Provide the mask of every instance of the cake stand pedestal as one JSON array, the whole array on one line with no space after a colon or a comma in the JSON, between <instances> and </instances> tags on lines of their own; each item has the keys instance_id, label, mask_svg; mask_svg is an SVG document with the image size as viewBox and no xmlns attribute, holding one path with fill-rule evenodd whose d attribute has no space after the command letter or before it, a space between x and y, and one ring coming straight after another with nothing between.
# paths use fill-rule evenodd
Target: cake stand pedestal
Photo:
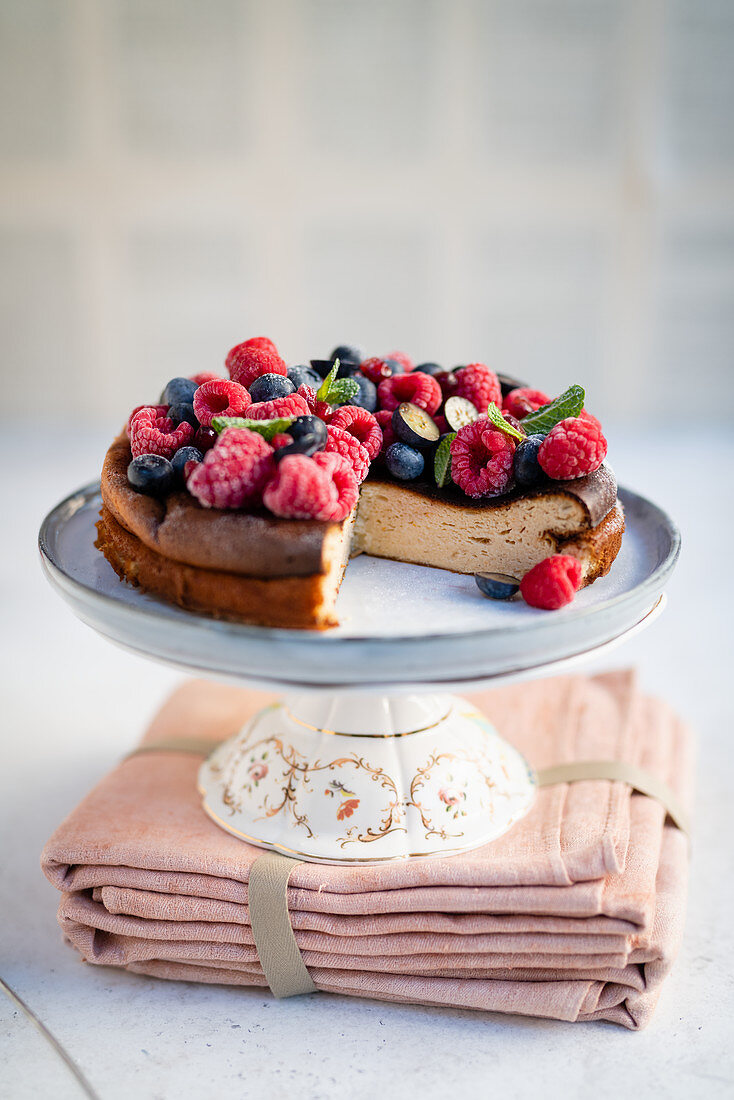
<instances>
[{"instance_id":1,"label":"cake stand pedestal","mask_svg":"<svg viewBox=\"0 0 734 1100\"><path fill-rule=\"evenodd\" d=\"M366 557L350 563L337 606L342 626L324 633L249 627L186 612L120 582L94 544L94 526L100 506L99 485L90 485L61 502L45 519L38 540L47 577L80 618L117 644L145 656L214 678L284 691L284 697L258 714L204 762L198 776L205 811L223 828L248 842L316 862L367 863L440 855L475 848L501 835L532 806L536 784L532 770L517 750L499 736L486 718L452 690L492 686L511 680L564 671L616 645L650 623L664 606L663 590L679 553L679 533L663 511L634 493L620 490L628 524L622 549L610 575L579 594L571 607L552 613L539 612L518 601L497 605L482 598L471 577Z\"/></svg>"}]
</instances>

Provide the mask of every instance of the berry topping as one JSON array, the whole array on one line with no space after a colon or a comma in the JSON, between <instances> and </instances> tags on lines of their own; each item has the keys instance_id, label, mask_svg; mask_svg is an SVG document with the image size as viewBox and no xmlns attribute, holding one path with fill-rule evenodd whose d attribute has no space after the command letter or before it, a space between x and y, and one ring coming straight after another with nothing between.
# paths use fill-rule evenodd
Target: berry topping
<instances>
[{"instance_id":1,"label":"berry topping","mask_svg":"<svg viewBox=\"0 0 734 1100\"><path fill-rule=\"evenodd\" d=\"M139 455L132 460L128 467L127 472L128 481L132 488L138 492L150 495L163 495L172 487L174 479L174 468L168 459L158 454L153 453Z\"/></svg>"},{"instance_id":2,"label":"berry topping","mask_svg":"<svg viewBox=\"0 0 734 1100\"><path fill-rule=\"evenodd\" d=\"M607 442L597 422L576 417L572 417L559 422L546 436L538 452L538 461L543 471L551 478L561 480L571 480L593 472L600 467L607 453Z\"/></svg>"},{"instance_id":3,"label":"berry topping","mask_svg":"<svg viewBox=\"0 0 734 1100\"><path fill-rule=\"evenodd\" d=\"M250 385L249 392L252 401L257 403L269 401L295 393L296 387L287 376L279 374L264 374L255 379Z\"/></svg>"},{"instance_id":4,"label":"berry topping","mask_svg":"<svg viewBox=\"0 0 734 1100\"><path fill-rule=\"evenodd\" d=\"M456 382L455 394L472 402L480 413L484 413L491 402L502 408L502 398L500 382L496 374L482 363L474 363L461 368L455 372Z\"/></svg>"},{"instance_id":5,"label":"berry topping","mask_svg":"<svg viewBox=\"0 0 734 1100\"><path fill-rule=\"evenodd\" d=\"M475 581L482 594L491 599L498 600L509 600L519 591L519 581L512 577L501 573L486 573L482 572L475 574Z\"/></svg>"},{"instance_id":6,"label":"berry topping","mask_svg":"<svg viewBox=\"0 0 734 1100\"><path fill-rule=\"evenodd\" d=\"M487 417L481 417L473 423L461 428L451 444L451 476L467 495L476 498L499 495L511 488L515 442L506 434L493 426Z\"/></svg>"},{"instance_id":7,"label":"berry topping","mask_svg":"<svg viewBox=\"0 0 734 1100\"><path fill-rule=\"evenodd\" d=\"M372 414L376 410L378 401L377 398L377 387L373 382L360 373L356 373L351 376L358 386L357 394L349 398L346 404L363 408Z\"/></svg>"},{"instance_id":8,"label":"berry topping","mask_svg":"<svg viewBox=\"0 0 734 1100\"><path fill-rule=\"evenodd\" d=\"M366 449L370 460L374 459L379 453L382 445L382 432L377 421L373 415L363 408L351 406L344 406L335 410L330 423L332 428L341 428L353 435Z\"/></svg>"},{"instance_id":9,"label":"berry topping","mask_svg":"<svg viewBox=\"0 0 734 1100\"><path fill-rule=\"evenodd\" d=\"M413 448L422 449L430 446L438 441L440 433L434 420L421 407L408 402L399 405L392 414L392 425L397 439Z\"/></svg>"},{"instance_id":10,"label":"berry topping","mask_svg":"<svg viewBox=\"0 0 734 1100\"><path fill-rule=\"evenodd\" d=\"M274 435L270 442L274 449L278 451L289 446L294 442L292 438L287 432L282 432Z\"/></svg>"},{"instance_id":11,"label":"berry topping","mask_svg":"<svg viewBox=\"0 0 734 1100\"><path fill-rule=\"evenodd\" d=\"M129 439L132 422L137 413L144 409L153 409L157 417L167 417L168 406L164 405L148 406L142 405L134 408L129 417L126 427L126 433Z\"/></svg>"},{"instance_id":12,"label":"berry topping","mask_svg":"<svg viewBox=\"0 0 734 1100\"><path fill-rule=\"evenodd\" d=\"M232 348L225 359L225 366L232 377L231 365L241 356L250 350L261 350L274 354L280 358L276 345L267 337L260 336L248 339Z\"/></svg>"},{"instance_id":13,"label":"berry topping","mask_svg":"<svg viewBox=\"0 0 734 1100\"><path fill-rule=\"evenodd\" d=\"M418 372L413 372L407 375L396 375L381 382L378 388L378 396L381 406L389 411L393 411L401 402L410 402L422 408L431 415L438 411L442 398L441 388L437 381L432 376Z\"/></svg>"},{"instance_id":14,"label":"berry topping","mask_svg":"<svg viewBox=\"0 0 734 1100\"><path fill-rule=\"evenodd\" d=\"M326 425L320 418L309 415L304 415L294 420L288 429L287 437L288 441L286 445L276 453L276 461L279 461L288 454L299 454L312 455L322 450L326 444L328 437Z\"/></svg>"},{"instance_id":15,"label":"berry topping","mask_svg":"<svg viewBox=\"0 0 734 1100\"><path fill-rule=\"evenodd\" d=\"M538 435L534 435L528 437L518 444L514 456L514 476L517 484L523 488L533 486L542 478L543 474L538 461L538 453L545 437Z\"/></svg>"},{"instance_id":16,"label":"berry topping","mask_svg":"<svg viewBox=\"0 0 734 1100\"><path fill-rule=\"evenodd\" d=\"M358 482L362 482L369 471L370 461L369 453L363 444L350 432L340 428L329 425L327 430L328 438L325 447L325 451L340 454L350 462Z\"/></svg>"},{"instance_id":17,"label":"berry topping","mask_svg":"<svg viewBox=\"0 0 734 1100\"><path fill-rule=\"evenodd\" d=\"M476 421L481 414L469 399L453 395L446 400L444 411L445 417L448 427L456 431L463 427Z\"/></svg>"},{"instance_id":18,"label":"berry topping","mask_svg":"<svg viewBox=\"0 0 734 1100\"><path fill-rule=\"evenodd\" d=\"M173 457L171 464L177 481L183 481L186 474L187 464L192 463L196 464L202 461L203 455L201 451L194 446L186 446L179 449Z\"/></svg>"},{"instance_id":19,"label":"berry topping","mask_svg":"<svg viewBox=\"0 0 734 1100\"><path fill-rule=\"evenodd\" d=\"M184 421L190 424L195 430L199 428L199 422L195 414L194 409L192 404L182 403L177 403L170 406L166 415L176 426Z\"/></svg>"},{"instance_id":20,"label":"berry topping","mask_svg":"<svg viewBox=\"0 0 734 1100\"><path fill-rule=\"evenodd\" d=\"M550 403L551 399L541 391L523 387L514 389L507 394L502 405L503 411L520 419L541 407Z\"/></svg>"},{"instance_id":21,"label":"berry topping","mask_svg":"<svg viewBox=\"0 0 734 1100\"><path fill-rule=\"evenodd\" d=\"M216 379L208 382L199 387L194 395L193 410L200 423L204 427L210 427L213 419L219 416L241 416L251 404L251 398L246 388L237 382L223 379Z\"/></svg>"},{"instance_id":22,"label":"berry topping","mask_svg":"<svg viewBox=\"0 0 734 1100\"><path fill-rule=\"evenodd\" d=\"M316 390L320 387L321 379L318 373L311 368L303 365L296 365L288 368L287 372L287 376L297 391L302 385L306 385Z\"/></svg>"},{"instance_id":23,"label":"berry topping","mask_svg":"<svg viewBox=\"0 0 734 1100\"><path fill-rule=\"evenodd\" d=\"M169 406L175 404L182 403L191 404L195 393L198 387L196 382L188 378L182 377L176 377L169 381L164 389L160 399L161 403Z\"/></svg>"},{"instance_id":24,"label":"berry topping","mask_svg":"<svg viewBox=\"0 0 734 1100\"><path fill-rule=\"evenodd\" d=\"M417 365L415 369L416 371L428 374L434 376L438 374L444 373L444 368L438 364L433 362L426 362Z\"/></svg>"},{"instance_id":25,"label":"berry topping","mask_svg":"<svg viewBox=\"0 0 734 1100\"><path fill-rule=\"evenodd\" d=\"M456 393L456 389L458 384L455 371L438 371L434 376L440 386L442 393L442 399L446 401Z\"/></svg>"},{"instance_id":26,"label":"berry topping","mask_svg":"<svg viewBox=\"0 0 734 1100\"><path fill-rule=\"evenodd\" d=\"M373 383L377 386L385 379L391 377L394 372L389 364L382 359L373 357L363 361L360 367L361 373Z\"/></svg>"},{"instance_id":27,"label":"berry topping","mask_svg":"<svg viewBox=\"0 0 734 1100\"><path fill-rule=\"evenodd\" d=\"M572 601L581 583L581 565L577 559L568 555L553 555L536 564L523 578L520 584L520 591L526 603L533 607L548 610L554 610L564 606Z\"/></svg>"},{"instance_id":28,"label":"berry topping","mask_svg":"<svg viewBox=\"0 0 734 1100\"><path fill-rule=\"evenodd\" d=\"M192 376L190 380L198 386L200 386L207 382L221 378L221 375L210 371L203 371Z\"/></svg>"},{"instance_id":29,"label":"berry topping","mask_svg":"<svg viewBox=\"0 0 734 1100\"><path fill-rule=\"evenodd\" d=\"M231 509L257 506L261 501L263 491L274 471L273 449L259 434L243 429L228 429L220 438L215 447L208 451L201 462L187 476L187 487L194 497L205 507Z\"/></svg>"},{"instance_id":30,"label":"berry topping","mask_svg":"<svg viewBox=\"0 0 734 1100\"><path fill-rule=\"evenodd\" d=\"M155 454L170 459L179 448L191 442L194 436L194 428L185 421L176 426L169 418L157 416L156 407L144 407L136 413L131 422L130 431L130 444L133 458L146 454Z\"/></svg>"},{"instance_id":31,"label":"berry topping","mask_svg":"<svg viewBox=\"0 0 734 1100\"><path fill-rule=\"evenodd\" d=\"M423 473L425 461L421 452L402 442L398 441L389 446L386 451L385 458L388 469L393 476L401 480L413 480L417 478Z\"/></svg>"},{"instance_id":32,"label":"berry topping","mask_svg":"<svg viewBox=\"0 0 734 1100\"><path fill-rule=\"evenodd\" d=\"M383 358L395 361L402 366L404 373L412 372L415 368L415 363L406 353L399 351L391 351Z\"/></svg>"},{"instance_id":33,"label":"berry topping","mask_svg":"<svg viewBox=\"0 0 734 1100\"><path fill-rule=\"evenodd\" d=\"M251 347L247 342L232 349L228 354L225 362L231 379L248 388L255 378L268 373L286 376L287 372L286 364L274 350L257 347Z\"/></svg>"},{"instance_id":34,"label":"berry topping","mask_svg":"<svg viewBox=\"0 0 734 1100\"><path fill-rule=\"evenodd\" d=\"M332 364L338 359L342 365L352 364L358 367L364 357L364 351L356 345L339 345L331 352L330 361Z\"/></svg>"},{"instance_id":35,"label":"berry topping","mask_svg":"<svg viewBox=\"0 0 734 1100\"><path fill-rule=\"evenodd\" d=\"M347 459L334 452L320 452L313 456L316 463L331 476L337 495L336 503L328 516L323 517L334 521L340 522L347 517L357 503L359 495L358 483L351 465Z\"/></svg>"},{"instance_id":36,"label":"berry topping","mask_svg":"<svg viewBox=\"0 0 734 1100\"><path fill-rule=\"evenodd\" d=\"M312 458L305 455L292 455L284 457L264 491L263 503L273 514L285 518L328 520L338 508L339 495L331 472L320 465Z\"/></svg>"},{"instance_id":37,"label":"berry topping","mask_svg":"<svg viewBox=\"0 0 734 1100\"><path fill-rule=\"evenodd\" d=\"M248 418L255 420L265 420L279 418L298 417L309 414L310 410L305 399L297 394L290 395L250 405L247 411Z\"/></svg>"},{"instance_id":38,"label":"berry topping","mask_svg":"<svg viewBox=\"0 0 734 1100\"><path fill-rule=\"evenodd\" d=\"M194 437L193 444L197 448L204 454L215 445L218 440L218 433L210 426L205 428L199 428Z\"/></svg>"},{"instance_id":39,"label":"berry topping","mask_svg":"<svg viewBox=\"0 0 734 1100\"><path fill-rule=\"evenodd\" d=\"M384 455L388 447L397 440L392 424L392 418L393 414L387 410L380 410L374 415L383 433L383 441L381 450L381 454Z\"/></svg>"},{"instance_id":40,"label":"berry topping","mask_svg":"<svg viewBox=\"0 0 734 1100\"><path fill-rule=\"evenodd\" d=\"M333 409L331 405L317 397L317 390L308 385L304 385L299 387L297 392L299 396L303 397L308 406L308 411L323 420L328 424L333 414Z\"/></svg>"}]
</instances>

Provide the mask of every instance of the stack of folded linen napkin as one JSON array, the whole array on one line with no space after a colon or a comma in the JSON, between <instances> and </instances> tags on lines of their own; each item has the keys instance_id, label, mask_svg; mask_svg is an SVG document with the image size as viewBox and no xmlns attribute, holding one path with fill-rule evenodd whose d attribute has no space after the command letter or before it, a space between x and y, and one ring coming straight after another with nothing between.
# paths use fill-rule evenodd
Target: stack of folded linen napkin
<instances>
[{"instance_id":1,"label":"stack of folded linen napkin","mask_svg":"<svg viewBox=\"0 0 734 1100\"><path fill-rule=\"evenodd\" d=\"M648 1022L679 945L684 917L688 852L687 838L667 819L663 805L619 782L591 780L542 788L530 812L504 836L480 849L450 857L362 866L300 863L289 877L288 900L291 922L304 961L318 990L391 1001L483 1009L575 1021L605 1019L636 1030ZM195 781L201 758L184 752L146 752L124 759L84 800L49 840L42 857L43 872L63 894L57 916L67 939L86 961L164 978L252 986L266 986L250 927L247 878L262 850L224 832L205 815ZM505 687L471 699L537 769L574 760L619 760L640 766L667 783L685 805L691 800L691 736L667 706L640 695L631 672L618 672L592 678L570 677ZM267 695L193 680L174 693L156 717L142 743L174 737L219 740L234 733L253 712L273 700Z\"/></svg>"}]
</instances>

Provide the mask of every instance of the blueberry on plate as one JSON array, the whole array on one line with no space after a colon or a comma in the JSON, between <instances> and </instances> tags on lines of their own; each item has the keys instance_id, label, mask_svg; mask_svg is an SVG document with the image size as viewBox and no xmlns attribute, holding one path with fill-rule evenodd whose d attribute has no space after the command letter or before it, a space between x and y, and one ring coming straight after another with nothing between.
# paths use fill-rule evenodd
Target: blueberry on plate
<instances>
[{"instance_id":1,"label":"blueberry on plate","mask_svg":"<svg viewBox=\"0 0 734 1100\"><path fill-rule=\"evenodd\" d=\"M325 446L328 439L327 427L324 421L314 415L304 415L296 418L286 431L295 442L301 441L314 438L319 444L318 450Z\"/></svg>"},{"instance_id":2,"label":"blueberry on plate","mask_svg":"<svg viewBox=\"0 0 734 1100\"><path fill-rule=\"evenodd\" d=\"M199 428L199 422L194 412L193 405L191 404L179 402L170 406L166 414L166 416L172 420L176 427L182 422L187 422L195 429Z\"/></svg>"},{"instance_id":3,"label":"blueberry on plate","mask_svg":"<svg viewBox=\"0 0 734 1100\"><path fill-rule=\"evenodd\" d=\"M447 422L453 430L458 431L460 428L472 423L478 419L480 414L472 402L465 398L455 395L448 398L445 403L444 410L444 414Z\"/></svg>"},{"instance_id":4,"label":"blueberry on plate","mask_svg":"<svg viewBox=\"0 0 734 1100\"><path fill-rule=\"evenodd\" d=\"M386 463L389 471L393 476L401 480L414 480L422 474L425 463L423 455L417 450L402 442L395 442L388 447L385 456Z\"/></svg>"},{"instance_id":5,"label":"blueberry on plate","mask_svg":"<svg viewBox=\"0 0 734 1100\"><path fill-rule=\"evenodd\" d=\"M146 454L134 458L129 465L127 471L128 481L132 488L139 492L155 496L164 494L172 487L174 479L174 471L171 462L167 459L161 456L153 454Z\"/></svg>"},{"instance_id":6,"label":"blueberry on plate","mask_svg":"<svg viewBox=\"0 0 734 1100\"><path fill-rule=\"evenodd\" d=\"M196 383L189 379L184 377L176 377L168 382L162 393L160 403L168 405L187 404L192 404L194 395L198 387Z\"/></svg>"},{"instance_id":7,"label":"blueberry on plate","mask_svg":"<svg viewBox=\"0 0 734 1100\"><path fill-rule=\"evenodd\" d=\"M484 596L496 600L509 600L519 591L519 581L508 575L497 573L480 572L474 575L476 584Z\"/></svg>"},{"instance_id":8,"label":"blueberry on plate","mask_svg":"<svg viewBox=\"0 0 734 1100\"><path fill-rule=\"evenodd\" d=\"M367 411L373 413L377 407L377 387L366 377L360 373L356 373L351 376L358 385L359 389L356 395L347 401L347 405L362 407Z\"/></svg>"},{"instance_id":9,"label":"blueberry on plate","mask_svg":"<svg viewBox=\"0 0 734 1100\"><path fill-rule=\"evenodd\" d=\"M313 369L304 365L296 365L288 368L287 375L288 379L292 382L296 390L303 384L318 390L322 380L321 376Z\"/></svg>"},{"instance_id":10,"label":"blueberry on plate","mask_svg":"<svg viewBox=\"0 0 734 1100\"><path fill-rule=\"evenodd\" d=\"M363 350L359 347L354 345L338 345L332 352L330 356L330 361L332 365L337 358L342 365L348 364L352 364L358 367L365 357Z\"/></svg>"},{"instance_id":11,"label":"blueberry on plate","mask_svg":"<svg viewBox=\"0 0 734 1100\"><path fill-rule=\"evenodd\" d=\"M183 481L185 474L185 467L187 462L201 462L203 458L202 452L197 448L193 446L185 446L178 449L171 460L171 464L175 476L179 482Z\"/></svg>"},{"instance_id":12,"label":"blueberry on plate","mask_svg":"<svg viewBox=\"0 0 734 1100\"><path fill-rule=\"evenodd\" d=\"M258 377L250 384L249 389L250 396L253 402L258 403L268 401L287 396L295 392L295 387L292 381L286 376L271 373L267 373Z\"/></svg>"},{"instance_id":13,"label":"blueberry on plate","mask_svg":"<svg viewBox=\"0 0 734 1100\"><path fill-rule=\"evenodd\" d=\"M415 371L423 373L433 375L444 372L444 368L438 364L433 362L425 362L416 366Z\"/></svg>"},{"instance_id":14,"label":"blueberry on plate","mask_svg":"<svg viewBox=\"0 0 734 1100\"><path fill-rule=\"evenodd\" d=\"M439 429L432 417L424 410L415 404L408 402L403 402L395 409L392 415L392 426L398 439L410 447L418 449L428 448L437 442L440 434Z\"/></svg>"},{"instance_id":15,"label":"blueberry on plate","mask_svg":"<svg viewBox=\"0 0 734 1100\"><path fill-rule=\"evenodd\" d=\"M539 482L544 475L538 461L538 452L545 436L535 434L529 436L516 447L513 462L513 471L516 483L522 487L529 487Z\"/></svg>"}]
</instances>

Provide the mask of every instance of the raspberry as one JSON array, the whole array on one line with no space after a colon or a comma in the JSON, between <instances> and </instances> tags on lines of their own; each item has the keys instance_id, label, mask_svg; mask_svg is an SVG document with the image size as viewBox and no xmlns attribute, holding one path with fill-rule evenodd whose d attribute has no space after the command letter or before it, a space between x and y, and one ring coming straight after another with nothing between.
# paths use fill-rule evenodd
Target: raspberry
<instances>
[{"instance_id":1,"label":"raspberry","mask_svg":"<svg viewBox=\"0 0 734 1100\"><path fill-rule=\"evenodd\" d=\"M237 382L216 378L199 386L194 395L193 402L194 412L202 427L210 427L214 417L220 416L233 417L242 416L251 403L250 395L244 387Z\"/></svg>"},{"instance_id":2,"label":"raspberry","mask_svg":"<svg viewBox=\"0 0 734 1100\"><path fill-rule=\"evenodd\" d=\"M415 363L406 353L399 351L393 351L384 356L384 359L391 359L401 364L406 373L412 372L415 368Z\"/></svg>"},{"instance_id":3,"label":"raspberry","mask_svg":"<svg viewBox=\"0 0 734 1100\"><path fill-rule=\"evenodd\" d=\"M328 438L324 449L326 452L339 454L346 458L351 465L358 482L362 482L366 476L370 465L370 459L368 451L353 435L343 429L329 425L327 429Z\"/></svg>"},{"instance_id":4,"label":"raspberry","mask_svg":"<svg viewBox=\"0 0 734 1100\"><path fill-rule=\"evenodd\" d=\"M309 407L305 399L297 394L292 394L288 396L276 398L269 401L261 402L250 405L247 411L248 419L262 420L291 417L295 418L304 415L308 415L310 411Z\"/></svg>"},{"instance_id":5,"label":"raspberry","mask_svg":"<svg viewBox=\"0 0 734 1100\"><path fill-rule=\"evenodd\" d=\"M327 520L339 507L339 494L330 471L324 468L311 458L304 455L291 455L283 458L264 491L263 502L272 513L283 518L312 519Z\"/></svg>"},{"instance_id":6,"label":"raspberry","mask_svg":"<svg viewBox=\"0 0 734 1100\"><path fill-rule=\"evenodd\" d=\"M451 473L453 479L467 495L475 498L500 495L509 489L512 479L515 442L503 432L494 428L487 417L482 417L460 429L451 444Z\"/></svg>"},{"instance_id":7,"label":"raspberry","mask_svg":"<svg viewBox=\"0 0 734 1100\"><path fill-rule=\"evenodd\" d=\"M393 374L393 368L382 359L373 357L362 362L360 366L361 373L376 385Z\"/></svg>"},{"instance_id":8,"label":"raspberry","mask_svg":"<svg viewBox=\"0 0 734 1100\"><path fill-rule=\"evenodd\" d=\"M455 394L469 400L480 413L484 414L490 403L494 402L498 408L502 408L502 395L500 382L496 374L482 363L473 363L461 368L455 372L456 382Z\"/></svg>"},{"instance_id":9,"label":"raspberry","mask_svg":"<svg viewBox=\"0 0 734 1100\"><path fill-rule=\"evenodd\" d=\"M129 439L131 432L131 426L134 418L142 409L151 408L155 411L156 417L165 417L168 411L169 406L165 405L147 406L142 405L133 409L128 419L126 427L126 433Z\"/></svg>"},{"instance_id":10,"label":"raspberry","mask_svg":"<svg viewBox=\"0 0 734 1100\"><path fill-rule=\"evenodd\" d=\"M381 453L383 455L389 446L397 440L396 434L392 426L392 413L386 410L380 410L374 415L382 431L383 439Z\"/></svg>"},{"instance_id":11,"label":"raspberry","mask_svg":"<svg viewBox=\"0 0 734 1100\"><path fill-rule=\"evenodd\" d=\"M520 591L526 603L533 607L549 610L558 609L571 602L580 585L581 577L581 563L575 558L568 555L553 555L536 564L521 580Z\"/></svg>"},{"instance_id":12,"label":"raspberry","mask_svg":"<svg viewBox=\"0 0 734 1100\"><path fill-rule=\"evenodd\" d=\"M207 382L220 379L221 375L215 373L210 371L204 371L196 374L190 378L197 386L201 386Z\"/></svg>"},{"instance_id":13,"label":"raspberry","mask_svg":"<svg viewBox=\"0 0 734 1100\"><path fill-rule=\"evenodd\" d=\"M261 502L263 491L274 471L273 449L259 434L245 429L230 429L223 433L215 446L205 454L203 460L195 465L187 479L187 487L194 497L205 507L231 509L255 506Z\"/></svg>"},{"instance_id":14,"label":"raspberry","mask_svg":"<svg viewBox=\"0 0 734 1100\"><path fill-rule=\"evenodd\" d=\"M297 394L304 398L309 408L310 413L317 416L326 423L330 423L334 410L329 404L318 399L316 395L318 391L306 384L302 384L297 390Z\"/></svg>"},{"instance_id":15,"label":"raspberry","mask_svg":"<svg viewBox=\"0 0 734 1100\"><path fill-rule=\"evenodd\" d=\"M287 376L287 368L285 363L275 351L257 347L249 347L247 342L231 349L226 358L225 363L232 380L240 383L246 388L259 376L269 373Z\"/></svg>"},{"instance_id":16,"label":"raspberry","mask_svg":"<svg viewBox=\"0 0 734 1100\"><path fill-rule=\"evenodd\" d=\"M374 459L380 452L383 440L381 428L373 415L365 409L361 407L345 405L339 408L334 413L330 422L333 427L344 429L354 436L367 450L370 460Z\"/></svg>"},{"instance_id":17,"label":"raspberry","mask_svg":"<svg viewBox=\"0 0 734 1100\"><path fill-rule=\"evenodd\" d=\"M581 420L587 421L591 422L597 426L600 432L602 430L600 421L594 416L583 408L578 415Z\"/></svg>"},{"instance_id":18,"label":"raspberry","mask_svg":"<svg viewBox=\"0 0 734 1100\"><path fill-rule=\"evenodd\" d=\"M341 455L334 452L320 452L313 455L313 460L331 476L337 495L337 502L326 518L334 521L340 522L347 517L358 501L359 493L358 483L352 467L348 460Z\"/></svg>"},{"instance_id":19,"label":"raspberry","mask_svg":"<svg viewBox=\"0 0 734 1100\"><path fill-rule=\"evenodd\" d=\"M520 419L539 408L550 403L551 399L544 392L524 387L520 387L512 390L505 396L504 401L503 411Z\"/></svg>"},{"instance_id":20,"label":"raspberry","mask_svg":"<svg viewBox=\"0 0 734 1100\"><path fill-rule=\"evenodd\" d=\"M400 403L407 402L415 404L431 415L437 411L441 403L442 397L441 387L434 377L421 372L415 372L408 374L398 374L381 382L378 387L378 397L381 407L392 412Z\"/></svg>"},{"instance_id":21,"label":"raspberry","mask_svg":"<svg viewBox=\"0 0 734 1100\"><path fill-rule=\"evenodd\" d=\"M184 420L176 428L170 418L158 416L156 407L143 407L132 418L130 426L130 443L133 458L146 454L155 454L170 459L179 448L191 442L194 435L194 427Z\"/></svg>"},{"instance_id":22,"label":"raspberry","mask_svg":"<svg viewBox=\"0 0 734 1100\"><path fill-rule=\"evenodd\" d=\"M542 443L538 453L538 461L543 471L552 479L571 480L593 472L599 468L607 453L607 442L597 421L576 417L563 420L552 428Z\"/></svg>"},{"instance_id":23,"label":"raspberry","mask_svg":"<svg viewBox=\"0 0 734 1100\"><path fill-rule=\"evenodd\" d=\"M286 433L279 433L272 437L271 444L275 450L290 445L293 441L292 437Z\"/></svg>"}]
</instances>

